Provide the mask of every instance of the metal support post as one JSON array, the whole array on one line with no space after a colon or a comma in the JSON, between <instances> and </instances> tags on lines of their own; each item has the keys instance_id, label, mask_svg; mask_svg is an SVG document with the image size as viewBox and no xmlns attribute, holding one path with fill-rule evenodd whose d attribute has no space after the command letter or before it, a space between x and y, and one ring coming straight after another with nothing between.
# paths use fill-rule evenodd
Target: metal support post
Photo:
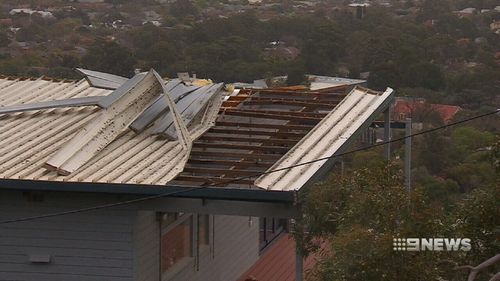
<instances>
[{"instance_id":1,"label":"metal support post","mask_svg":"<svg viewBox=\"0 0 500 281\"><path fill-rule=\"evenodd\" d=\"M303 257L299 249L296 249L296 281L302 281L304 280L303 267Z\"/></svg>"},{"instance_id":2,"label":"metal support post","mask_svg":"<svg viewBox=\"0 0 500 281\"><path fill-rule=\"evenodd\" d=\"M407 118L406 120L405 133L406 138L405 139L405 157L404 162L405 182L405 186L409 195L410 195L411 191L411 155L412 141L411 137L409 137L412 133L412 123L411 118Z\"/></svg>"},{"instance_id":3,"label":"metal support post","mask_svg":"<svg viewBox=\"0 0 500 281\"><path fill-rule=\"evenodd\" d=\"M384 141L386 142L390 141L391 137L391 118L390 105L384 112ZM387 161L391 160L390 159L391 152L390 143L386 143L384 146L384 156Z\"/></svg>"}]
</instances>

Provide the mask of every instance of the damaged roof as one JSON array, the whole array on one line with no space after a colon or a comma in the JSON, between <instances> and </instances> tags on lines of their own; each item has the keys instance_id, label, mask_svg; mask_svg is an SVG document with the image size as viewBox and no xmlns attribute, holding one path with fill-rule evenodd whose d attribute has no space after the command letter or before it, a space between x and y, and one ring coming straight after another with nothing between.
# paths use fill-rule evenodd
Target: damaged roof
<instances>
[{"instance_id":1,"label":"damaged roof","mask_svg":"<svg viewBox=\"0 0 500 281\"><path fill-rule=\"evenodd\" d=\"M330 156L343 150L360 129L369 125L380 111L387 107L393 91L389 89L384 93L376 92L348 83L329 87L314 91L300 88L258 89L242 89L230 94L225 92L222 83L189 84L177 79L165 81L153 70L138 74L130 79L80 69L88 77L78 82L29 79L0 78L0 179L13 179L97 183L203 186L207 185L287 191L299 189L325 166L324 162L258 177L263 172L319 157Z\"/></svg>"}]
</instances>

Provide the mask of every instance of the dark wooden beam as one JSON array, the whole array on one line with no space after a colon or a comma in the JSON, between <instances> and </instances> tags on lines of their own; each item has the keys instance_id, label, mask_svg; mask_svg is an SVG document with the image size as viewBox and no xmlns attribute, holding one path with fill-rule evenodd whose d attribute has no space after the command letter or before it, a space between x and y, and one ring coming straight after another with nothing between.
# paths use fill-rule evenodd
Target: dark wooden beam
<instances>
[{"instance_id":1,"label":"dark wooden beam","mask_svg":"<svg viewBox=\"0 0 500 281\"><path fill-rule=\"evenodd\" d=\"M300 107L323 108L327 108L332 109L339 103L335 102L329 102L327 101L323 103L319 102L313 102L293 100L277 99L263 100L259 100L252 98L252 99L245 101L241 102L242 104L247 105L270 105L268 106L277 105L282 105Z\"/></svg>"},{"instance_id":2,"label":"dark wooden beam","mask_svg":"<svg viewBox=\"0 0 500 281\"><path fill-rule=\"evenodd\" d=\"M275 129L292 130L296 130L309 131L315 126L313 125L296 125L280 124L276 124L254 123L242 123L236 122L220 121L216 121L216 127L213 128L217 128L217 126L232 127L243 127L258 128Z\"/></svg>"},{"instance_id":3,"label":"dark wooden beam","mask_svg":"<svg viewBox=\"0 0 500 281\"><path fill-rule=\"evenodd\" d=\"M301 111L272 110L258 109L232 109L229 111L246 112L251 113L255 113L270 114L277 115L292 116L297 117L316 118L320 118L320 119L327 115L326 113L303 112Z\"/></svg>"},{"instance_id":4,"label":"dark wooden beam","mask_svg":"<svg viewBox=\"0 0 500 281\"><path fill-rule=\"evenodd\" d=\"M195 156L210 157L226 159L231 158L236 158L240 159L244 158L248 160L270 160L275 161L282 157L284 153L266 154L250 154L241 152L241 153L234 152L218 151L202 151L194 149L191 152L191 156Z\"/></svg>"},{"instance_id":5,"label":"dark wooden beam","mask_svg":"<svg viewBox=\"0 0 500 281\"><path fill-rule=\"evenodd\" d=\"M232 150L240 150L261 151L271 152L286 153L289 149L289 147L275 146L265 146L245 145L224 143L218 142L220 143L214 143L200 142L198 141L194 143L194 146L198 148L218 148ZM222 151L221 154L223 153Z\"/></svg>"},{"instance_id":6,"label":"dark wooden beam","mask_svg":"<svg viewBox=\"0 0 500 281\"><path fill-rule=\"evenodd\" d=\"M177 176L174 181L192 182L196 182L203 183L209 185L220 186L224 186L230 184L240 184L253 186L254 185L254 181L253 180L243 179L240 180L235 178L225 178L227 177L221 178L217 177L199 176L195 176L182 174L178 176Z\"/></svg>"},{"instance_id":7,"label":"dark wooden beam","mask_svg":"<svg viewBox=\"0 0 500 281\"><path fill-rule=\"evenodd\" d=\"M299 141L297 140L284 139L268 138L258 138L227 136L216 136L204 134L199 140L209 140L222 141L233 142L254 143L260 143L265 142L271 144L282 144L293 145Z\"/></svg>"},{"instance_id":8,"label":"dark wooden beam","mask_svg":"<svg viewBox=\"0 0 500 281\"><path fill-rule=\"evenodd\" d=\"M267 119L286 120L292 120L304 122L315 123L319 122L322 118L312 117L298 116L278 114L274 114L258 112L236 110L230 109L232 110L225 110L223 114L238 116L251 117Z\"/></svg>"},{"instance_id":9,"label":"dark wooden beam","mask_svg":"<svg viewBox=\"0 0 500 281\"><path fill-rule=\"evenodd\" d=\"M267 168L273 165L275 163L273 162L267 162L259 161L258 159L253 161L247 160L243 161L239 160L232 160L210 159L202 159L190 158L188 161L189 164L206 165L232 166L233 166L238 163L238 166L245 167L262 167ZM245 156L241 158L246 158L246 156Z\"/></svg>"},{"instance_id":10,"label":"dark wooden beam","mask_svg":"<svg viewBox=\"0 0 500 281\"><path fill-rule=\"evenodd\" d=\"M290 138L292 139L299 140L304 137L307 133L281 132L272 131L252 130L229 129L225 129L213 128L208 131L208 133L220 134L224 134L247 135L264 136L279 137Z\"/></svg>"},{"instance_id":11,"label":"dark wooden beam","mask_svg":"<svg viewBox=\"0 0 500 281\"><path fill-rule=\"evenodd\" d=\"M188 173L192 173L198 175L205 175L216 176L228 175L238 177L246 176L259 177L257 176L265 170L247 170L225 169L210 168L200 167L185 167L183 171L183 174Z\"/></svg>"},{"instance_id":12,"label":"dark wooden beam","mask_svg":"<svg viewBox=\"0 0 500 281\"><path fill-rule=\"evenodd\" d=\"M279 95L300 96L304 96L308 97L313 96L341 96L345 95L345 90L348 86L340 86L342 87L334 88L330 88L326 91L320 92L322 91L307 91L309 90L303 91L296 90L270 89L255 89L253 93L254 94L275 94Z\"/></svg>"}]
</instances>

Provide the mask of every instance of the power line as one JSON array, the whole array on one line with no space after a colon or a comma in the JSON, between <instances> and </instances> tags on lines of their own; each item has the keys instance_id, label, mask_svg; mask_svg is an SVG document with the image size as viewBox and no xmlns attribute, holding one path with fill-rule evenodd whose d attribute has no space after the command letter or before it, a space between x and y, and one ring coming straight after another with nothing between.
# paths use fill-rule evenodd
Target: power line
<instances>
[{"instance_id":1,"label":"power line","mask_svg":"<svg viewBox=\"0 0 500 281\"><path fill-rule=\"evenodd\" d=\"M218 185L224 185L250 178L273 173L311 164L313 163L340 157L343 156L385 145L390 143L397 142L413 137L430 133L468 122L474 120L482 118L499 113L500 109L454 122L441 126L426 130L406 136L382 142L337 154L332 156L324 157L273 170L257 173L253 175L244 176L225 181L216 182L210 184L178 191L168 192L156 195L139 198L130 200L84 208L61 212L52 213L34 216L13 219L0 221L0 224L6 224L18 222L31 221L39 219L48 218L103 209L104 209L133 204L155 199L177 195Z\"/></svg>"}]
</instances>

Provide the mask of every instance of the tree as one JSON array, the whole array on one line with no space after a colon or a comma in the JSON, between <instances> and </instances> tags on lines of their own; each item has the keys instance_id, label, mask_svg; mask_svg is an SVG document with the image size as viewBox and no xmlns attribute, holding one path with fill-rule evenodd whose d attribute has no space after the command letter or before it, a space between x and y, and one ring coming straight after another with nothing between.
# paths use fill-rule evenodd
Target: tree
<instances>
[{"instance_id":1,"label":"tree","mask_svg":"<svg viewBox=\"0 0 500 281\"><path fill-rule=\"evenodd\" d=\"M82 62L86 68L128 77L132 76L134 72L135 59L132 54L131 51L115 42L106 41L102 40L98 40L90 47L87 54L82 58Z\"/></svg>"},{"instance_id":2,"label":"tree","mask_svg":"<svg viewBox=\"0 0 500 281\"><path fill-rule=\"evenodd\" d=\"M303 216L295 228L295 235L298 244L305 254L315 251L322 251L321 259L309 276L313 281L340 280L344 281L357 280L439 280L462 281L468 272L455 270L460 265L474 264L473 271L485 267L479 264L500 252L500 245L497 240L500 214L497 204L500 200L499 173L484 185L463 196L457 196L457 184L452 181L438 182L427 173L427 182L416 186L409 198L403 186L400 171L397 166L385 166L381 164L373 164L369 167L359 168L343 176L333 175L326 181L312 186L301 197ZM393 250L392 242L395 237L452 237L471 238L473 249L469 252L399 252ZM496 273L494 266L480 272L475 280L487 281ZM498 142L487 161L492 165L498 165ZM327 249L319 247L318 240L323 241L322 245L327 245ZM441 193L434 189L442 187ZM447 201L448 205L437 204Z\"/></svg>"},{"instance_id":3,"label":"tree","mask_svg":"<svg viewBox=\"0 0 500 281\"><path fill-rule=\"evenodd\" d=\"M435 265L438 255L422 253L398 252L393 250L393 237L427 237L440 234L441 228L437 220L441 211L427 205L421 192L417 189L409 199L407 195L396 167L376 166L357 170L344 177L334 176L325 182L311 187L304 199L304 221L306 233L302 243L306 252L315 249L314 238L327 238L330 246L325 255L313 272L313 280L401 280L402 276L407 280L436 280L440 272ZM407 205L411 202L411 208Z\"/></svg>"},{"instance_id":4,"label":"tree","mask_svg":"<svg viewBox=\"0 0 500 281\"><path fill-rule=\"evenodd\" d=\"M293 65L292 64L288 70L287 77L287 82L286 80L287 85L291 86L296 85L306 84L308 83L305 71L305 68L304 63L299 61L300 62L295 62Z\"/></svg>"},{"instance_id":5,"label":"tree","mask_svg":"<svg viewBox=\"0 0 500 281\"><path fill-rule=\"evenodd\" d=\"M190 1L192 0L177 0L170 5L170 13L174 16L180 19L190 15L195 16L199 15L198 14L198 10L196 6Z\"/></svg>"},{"instance_id":6,"label":"tree","mask_svg":"<svg viewBox=\"0 0 500 281\"><path fill-rule=\"evenodd\" d=\"M6 32L5 31L0 29L0 47L7 47L9 45L10 41L8 37Z\"/></svg>"},{"instance_id":7,"label":"tree","mask_svg":"<svg viewBox=\"0 0 500 281\"><path fill-rule=\"evenodd\" d=\"M424 63L411 64L403 76L403 85L409 87L422 87L427 89L436 90L442 89L444 86L444 78L439 67L431 63Z\"/></svg>"}]
</instances>

